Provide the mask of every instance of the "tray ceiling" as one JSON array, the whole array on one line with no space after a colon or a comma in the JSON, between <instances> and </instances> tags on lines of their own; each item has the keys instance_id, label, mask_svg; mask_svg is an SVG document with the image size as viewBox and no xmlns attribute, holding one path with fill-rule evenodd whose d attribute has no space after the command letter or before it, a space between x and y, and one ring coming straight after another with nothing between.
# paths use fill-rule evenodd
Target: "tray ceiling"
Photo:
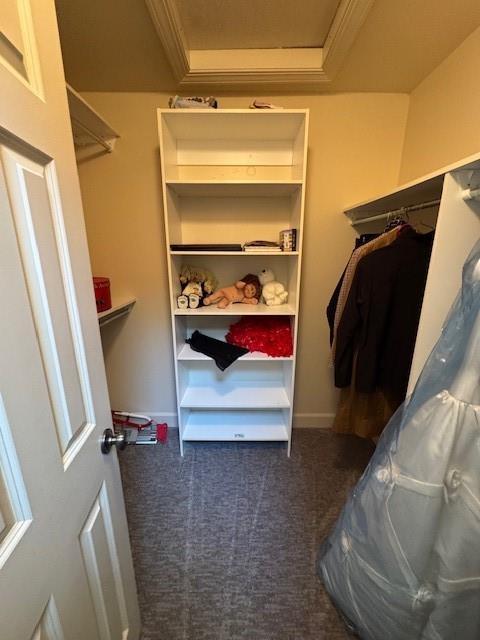
<instances>
[{"instance_id":1,"label":"tray ceiling","mask_svg":"<svg viewBox=\"0 0 480 640\"><path fill-rule=\"evenodd\" d=\"M376 0L335 78L332 82L315 80L315 60L316 46L299 49L285 49L235 49L237 62L236 79L244 81L233 86L237 94L254 95L277 102L274 95L281 93L312 94L343 91L410 92L480 25L480 0L403 0ZM177 78L183 79L185 70L173 77L171 67L144 0L83 0L77 3L70 0L55 0L56 4L66 76L70 84L80 91L102 91L190 93L225 95L229 86L218 81L210 87L202 81L199 85L183 88ZM291 67L282 74L281 66L276 74L269 70L270 77L274 75L275 83L263 83L261 73L251 73L259 59L257 52L265 58L271 52L274 57L286 56ZM304 84L299 83L291 62L303 55L314 55L312 75L303 71ZM289 0L299 10L310 0ZM209 50L194 49L197 55L209 55ZM279 7L281 0L261 0ZM270 33L277 24L272 16ZM225 66L222 52L218 64ZM193 6L203 0L189 0ZM250 0L236 0L242 5ZM248 58L250 63L241 74ZM229 0L217 0L220 4Z\"/></svg>"},{"instance_id":2,"label":"tray ceiling","mask_svg":"<svg viewBox=\"0 0 480 640\"><path fill-rule=\"evenodd\" d=\"M295 2L291 0L250 0L246 1L230 0L174 0L189 49L246 49L323 47L334 18L340 4L340 0L302 0Z\"/></svg>"},{"instance_id":3,"label":"tray ceiling","mask_svg":"<svg viewBox=\"0 0 480 640\"><path fill-rule=\"evenodd\" d=\"M320 3L313 0L300 0L294 3L284 0L203 0L193 3L186 0L145 0L177 81L181 87L205 85L226 88L239 88L251 83L272 86L288 84L305 86L331 82L338 72L370 10L374 0L324 0Z\"/></svg>"}]
</instances>

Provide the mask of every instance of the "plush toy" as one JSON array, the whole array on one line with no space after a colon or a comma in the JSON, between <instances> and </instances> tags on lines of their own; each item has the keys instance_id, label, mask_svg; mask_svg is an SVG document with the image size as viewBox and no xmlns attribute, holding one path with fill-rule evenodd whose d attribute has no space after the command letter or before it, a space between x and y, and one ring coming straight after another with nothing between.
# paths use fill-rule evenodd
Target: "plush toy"
<instances>
[{"instance_id":1,"label":"plush toy","mask_svg":"<svg viewBox=\"0 0 480 640\"><path fill-rule=\"evenodd\" d=\"M183 289L182 291L182 295L190 296L188 295L193 294L194 294L200 297L203 297L203 293L202 286L201 284L193 281L189 281Z\"/></svg>"},{"instance_id":2,"label":"plush toy","mask_svg":"<svg viewBox=\"0 0 480 640\"><path fill-rule=\"evenodd\" d=\"M261 293L261 289L260 282L257 276L252 274L248 274L233 285L219 289L203 300L204 305L208 305L216 303L218 308L223 309L232 303L258 304Z\"/></svg>"},{"instance_id":3,"label":"plush toy","mask_svg":"<svg viewBox=\"0 0 480 640\"><path fill-rule=\"evenodd\" d=\"M188 265L183 265L179 275L180 282L182 286L182 294L188 295L190 292L186 293L184 289L190 283L196 283L201 285L202 289L201 294L195 294L202 296L205 294L211 294L218 285L218 281L212 272L204 268Z\"/></svg>"},{"instance_id":4,"label":"plush toy","mask_svg":"<svg viewBox=\"0 0 480 640\"><path fill-rule=\"evenodd\" d=\"M285 303L288 297L288 293L285 289L284 285L275 280L275 276L272 270L268 269L263 269L258 277L262 287L262 295L265 301L268 306L280 305Z\"/></svg>"}]
</instances>

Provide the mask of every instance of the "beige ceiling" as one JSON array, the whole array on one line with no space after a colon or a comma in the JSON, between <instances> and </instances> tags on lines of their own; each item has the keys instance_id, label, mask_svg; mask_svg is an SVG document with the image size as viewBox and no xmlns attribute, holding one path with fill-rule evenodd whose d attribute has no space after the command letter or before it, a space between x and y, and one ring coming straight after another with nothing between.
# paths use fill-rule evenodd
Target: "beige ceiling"
<instances>
[{"instance_id":1,"label":"beige ceiling","mask_svg":"<svg viewBox=\"0 0 480 640\"><path fill-rule=\"evenodd\" d=\"M183 29L189 48L198 50L215 49L281 48L288 47L319 47L323 46L337 9L341 0L304 0L300 3L290 0L195 0L175 0Z\"/></svg>"},{"instance_id":2,"label":"beige ceiling","mask_svg":"<svg viewBox=\"0 0 480 640\"><path fill-rule=\"evenodd\" d=\"M329 84L318 86L317 91L364 91L409 92L470 34L480 25L480 0L376 0L335 80ZM57 9L67 80L79 91L160 91L173 92L178 90L144 0L57 0ZM242 93L262 95L275 93L270 89L246 86ZM310 0L291 0L297 11L301 13L304 4L311 6ZM251 0L237 0L237 3L247 3ZM279 91L288 91L287 87L279 87ZM294 87L295 93L301 91L301 87ZM209 87L202 87L202 92L206 92ZM252 14L252 25L256 18Z\"/></svg>"}]
</instances>

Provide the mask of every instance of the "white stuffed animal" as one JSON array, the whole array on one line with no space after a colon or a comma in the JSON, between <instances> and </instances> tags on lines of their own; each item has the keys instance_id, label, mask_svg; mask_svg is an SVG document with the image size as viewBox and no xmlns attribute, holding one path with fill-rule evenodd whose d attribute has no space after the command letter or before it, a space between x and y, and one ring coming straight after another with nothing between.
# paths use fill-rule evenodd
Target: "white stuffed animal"
<instances>
[{"instance_id":1,"label":"white stuffed animal","mask_svg":"<svg viewBox=\"0 0 480 640\"><path fill-rule=\"evenodd\" d=\"M288 297L288 293L285 289L284 285L275 280L275 276L272 270L268 269L263 269L258 275L261 284L263 288L262 291L262 295L265 301L268 306L280 305L285 303Z\"/></svg>"}]
</instances>

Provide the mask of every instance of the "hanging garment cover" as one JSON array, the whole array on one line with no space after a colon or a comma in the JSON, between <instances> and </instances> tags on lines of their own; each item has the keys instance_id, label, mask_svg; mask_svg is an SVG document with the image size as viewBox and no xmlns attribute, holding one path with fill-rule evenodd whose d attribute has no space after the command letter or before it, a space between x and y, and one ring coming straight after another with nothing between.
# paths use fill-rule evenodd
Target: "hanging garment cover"
<instances>
[{"instance_id":1,"label":"hanging garment cover","mask_svg":"<svg viewBox=\"0 0 480 640\"><path fill-rule=\"evenodd\" d=\"M342 318L338 327L335 360L335 385L341 388L349 385L352 378L354 355L357 352L355 387L359 392L370 393L379 388L403 400L407 387L433 240L433 233L419 234L409 227L399 234L395 242L366 256L359 262Z\"/></svg>"},{"instance_id":2,"label":"hanging garment cover","mask_svg":"<svg viewBox=\"0 0 480 640\"><path fill-rule=\"evenodd\" d=\"M462 292L453 306L441 336L426 364L411 398L397 411L384 432L372 459L348 501L330 537L320 550L319 571L327 590L356 633L364 640L478 640L480 636L480 302L480 241L464 265Z\"/></svg>"}]
</instances>

